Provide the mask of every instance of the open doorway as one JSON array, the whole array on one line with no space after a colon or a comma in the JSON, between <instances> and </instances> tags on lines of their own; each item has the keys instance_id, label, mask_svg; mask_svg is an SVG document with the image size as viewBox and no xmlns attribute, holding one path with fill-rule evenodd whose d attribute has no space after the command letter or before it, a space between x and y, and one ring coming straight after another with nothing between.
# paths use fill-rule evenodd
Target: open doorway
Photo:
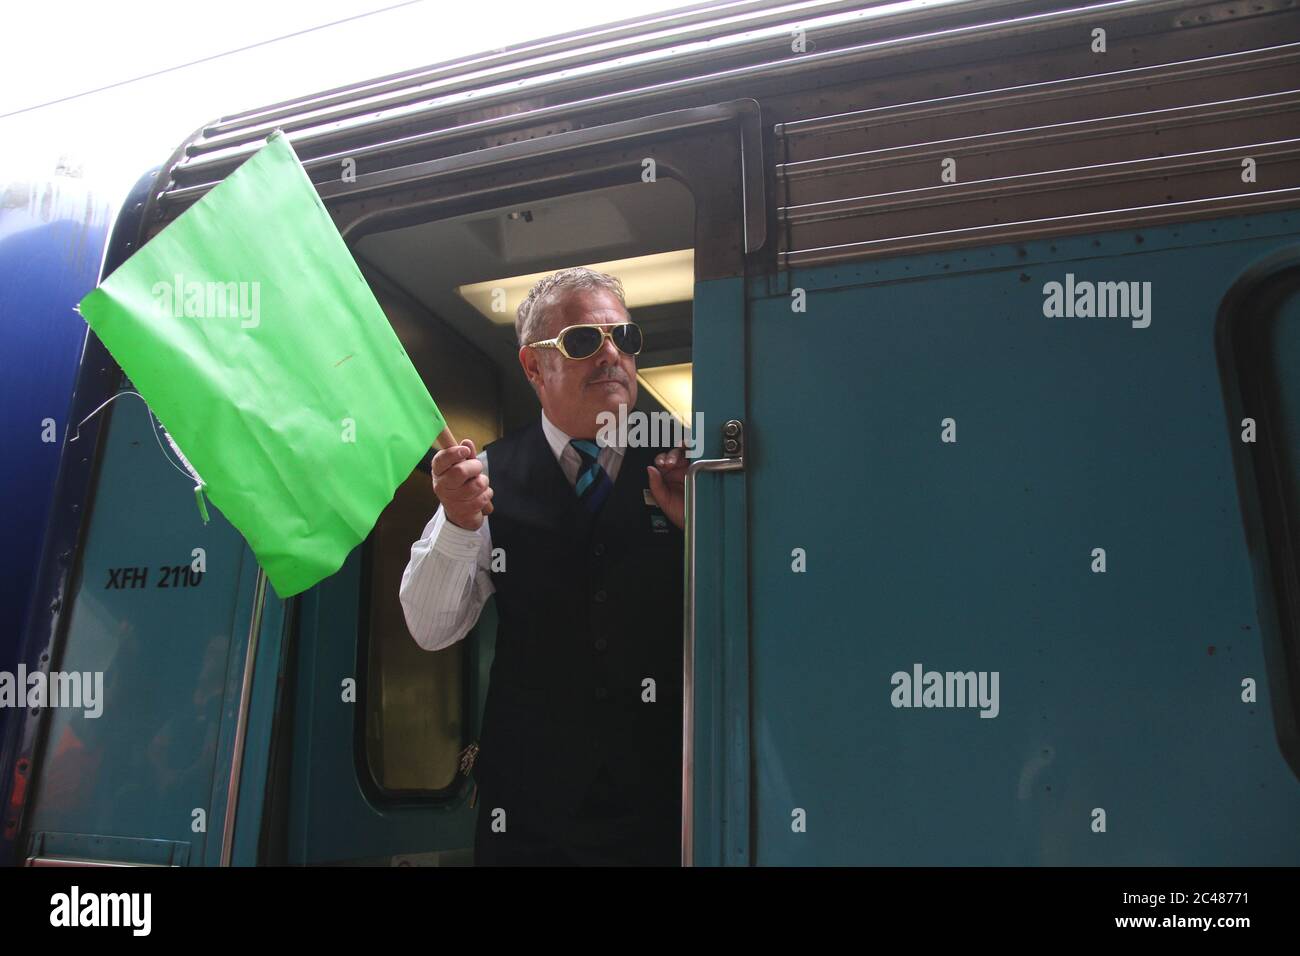
<instances>
[{"instance_id":1,"label":"open doorway","mask_svg":"<svg viewBox=\"0 0 1300 956\"><path fill-rule=\"evenodd\" d=\"M677 180L663 179L653 183L634 183L367 233L352 250L407 352L458 439L471 438L479 450L499 436L536 420L540 407L518 364L514 318L519 303L540 276L580 264L616 275L623 282L630 316L645 332L645 345L638 358L638 411L669 413L690 423L695 206L691 192ZM410 549L437 508L427 456L400 487L363 549L357 668L361 707L356 711L356 769L370 803L397 806L437 806L472 818L477 811L467 806L472 784L459 770L459 753L477 735L494 648L495 616L491 600L468 638L436 652L422 651L407 630L398 594ZM445 865L472 861L472 829L439 829L441 850L419 854L409 861ZM444 841L447 832L460 833L460 840Z\"/></svg>"}]
</instances>

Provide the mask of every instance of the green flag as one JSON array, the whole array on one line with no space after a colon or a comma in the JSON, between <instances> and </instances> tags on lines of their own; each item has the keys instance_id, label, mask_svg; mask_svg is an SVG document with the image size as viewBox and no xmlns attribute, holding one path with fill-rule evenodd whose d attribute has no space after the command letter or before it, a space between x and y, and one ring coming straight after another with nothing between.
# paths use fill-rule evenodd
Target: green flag
<instances>
[{"instance_id":1,"label":"green flag","mask_svg":"<svg viewBox=\"0 0 1300 956\"><path fill-rule=\"evenodd\" d=\"M337 571L350 551L368 535L381 511L446 425L287 140L278 130L266 145L138 251L80 303L81 312L200 475L212 501L244 536L280 597L299 593Z\"/></svg>"}]
</instances>

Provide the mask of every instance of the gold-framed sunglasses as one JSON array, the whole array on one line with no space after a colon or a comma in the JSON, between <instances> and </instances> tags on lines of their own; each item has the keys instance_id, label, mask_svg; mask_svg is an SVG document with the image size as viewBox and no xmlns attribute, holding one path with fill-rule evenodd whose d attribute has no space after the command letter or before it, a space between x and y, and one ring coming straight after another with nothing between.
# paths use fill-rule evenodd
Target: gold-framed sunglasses
<instances>
[{"instance_id":1,"label":"gold-framed sunglasses","mask_svg":"<svg viewBox=\"0 0 1300 956\"><path fill-rule=\"evenodd\" d=\"M553 338L532 343L528 347L537 348L554 348L568 359L579 360L589 358L601 349L606 338L610 339L618 350L630 355L638 355L643 345L642 331L636 323L629 322L620 324L583 324L570 326L563 329Z\"/></svg>"}]
</instances>

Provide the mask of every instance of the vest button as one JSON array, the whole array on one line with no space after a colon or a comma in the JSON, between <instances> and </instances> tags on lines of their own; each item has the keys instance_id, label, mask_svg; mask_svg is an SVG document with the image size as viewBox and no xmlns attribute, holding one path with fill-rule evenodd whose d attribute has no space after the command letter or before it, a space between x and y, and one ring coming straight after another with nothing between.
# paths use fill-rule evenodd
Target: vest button
<instances>
[{"instance_id":1,"label":"vest button","mask_svg":"<svg viewBox=\"0 0 1300 956\"><path fill-rule=\"evenodd\" d=\"M607 598L606 590L600 589L602 590L597 590L593 596L594 603L604 603Z\"/></svg>"},{"instance_id":2,"label":"vest button","mask_svg":"<svg viewBox=\"0 0 1300 956\"><path fill-rule=\"evenodd\" d=\"M593 547L592 551L593 555L598 556L602 556L605 552L605 545L602 543L596 543Z\"/></svg>"},{"instance_id":3,"label":"vest button","mask_svg":"<svg viewBox=\"0 0 1300 956\"><path fill-rule=\"evenodd\" d=\"M597 651L601 651L605 650L607 646L607 642L605 638L602 637L597 639L594 643L595 648Z\"/></svg>"},{"instance_id":4,"label":"vest button","mask_svg":"<svg viewBox=\"0 0 1300 956\"><path fill-rule=\"evenodd\" d=\"M608 695L607 689L603 687L598 687L595 692L595 696L597 700L604 700Z\"/></svg>"}]
</instances>

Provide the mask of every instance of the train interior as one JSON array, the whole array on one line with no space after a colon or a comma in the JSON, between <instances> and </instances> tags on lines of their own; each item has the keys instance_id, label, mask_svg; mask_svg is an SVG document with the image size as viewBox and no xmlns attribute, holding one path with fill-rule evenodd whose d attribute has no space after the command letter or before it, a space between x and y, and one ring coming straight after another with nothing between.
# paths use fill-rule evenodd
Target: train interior
<instances>
[{"instance_id":1,"label":"train interior","mask_svg":"<svg viewBox=\"0 0 1300 956\"><path fill-rule=\"evenodd\" d=\"M690 422L694 209L691 192L677 180L617 186L367 233L351 243L357 261L457 439L471 438L478 450L508 431L535 420L541 409L519 366L514 321L517 306L537 278L562 268L585 265L616 275L623 281L630 317L644 329L646 343L638 359L638 410L669 413ZM466 864L473 857L465 805L470 784L459 772L458 754L474 738L484 699L494 637L492 602L469 637L444 650L425 652L410 636L399 600L399 587L410 549L437 508L426 457L399 488L361 551L356 643L359 694L353 765L367 803L401 821L403 812L460 807L457 824L436 829L432 846L419 825L406 843L390 844L391 833L372 845L334 846L334 835L288 824L287 860L293 862ZM294 730L295 759L320 752L320 742L303 736L331 732L315 723ZM302 792L282 812L293 817L311 796ZM326 631L303 629L302 641L327 640ZM300 670L307 687L315 679Z\"/></svg>"}]
</instances>

